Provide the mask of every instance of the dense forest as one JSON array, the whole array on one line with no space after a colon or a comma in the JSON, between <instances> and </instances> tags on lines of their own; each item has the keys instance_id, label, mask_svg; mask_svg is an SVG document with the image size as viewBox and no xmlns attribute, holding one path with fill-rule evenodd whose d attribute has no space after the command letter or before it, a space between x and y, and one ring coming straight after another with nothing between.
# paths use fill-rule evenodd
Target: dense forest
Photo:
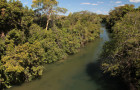
<instances>
[{"instance_id":1,"label":"dense forest","mask_svg":"<svg viewBox=\"0 0 140 90\"><path fill-rule=\"evenodd\" d=\"M107 73L111 73L109 74L113 76L118 76L122 78L130 87L131 90L140 90L140 7L138 8L134 8L134 5L126 5L124 6L116 7L114 10L110 11L109 15L107 16L101 16L105 19L103 19L109 29L109 31L111 34L112 40L106 43L103 48L104 48L102 55L102 70Z\"/></svg>"},{"instance_id":2,"label":"dense forest","mask_svg":"<svg viewBox=\"0 0 140 90\"><path fill-rule=\"evenodd\" d=\"M119 77L125 81L131 90L140 90L140 7L137 8L133 5L127 5L127 4L123 6L115 7L115 9L110 11L109 15L98 15L94 13L87 11L83 11L71 13L67 16L59 15L59 13L67 13L67 8L58 7L58 2L55 0L33 0L32 9L31 9L26 6L24 7L22 3L18 0L0 0L0 89L9 88L14 85L18 85L25 82L29 82L33 80L42 76L44 68L44 66L66 58L68 55L72 55L76 53L89 42L94 41L95 39L100 37L100 33L101 23L106 23L106 27L110 30L109 31L111 38L111 40L105 43L100 59L101 59L101 68L104 73L108 73L114 77Z\"/></svg>"},{"instance_id":3,"label":"dense forest","mask_svg":"<svg viewBox=\"0 0 140 90\"><path fill-rule=\"evenodd\" d=\"M0 0L0 31L1 35L0 42L0 89L6 88L10 88L13 84L14 85L20 84L24 82L28 82L36 78L41 76L43 71L43 65L55 62L59 60L66 59L67 55L71 55L78 52L80 48L85 46L85 44L94 40L99 37L100 31L100 25L101 19L97 14L86 11L71 13L67 16L58 15L58 13L64 13L68 10L57 6L58 2L55 0L49 0L42 2L41 0L33 1L33 5L31 6L35 9L34 10L30 9L26 6L27 7L23 7L22 3L18 0L17 1L13 0L9 0L8 2L5 0Z\"/></svg>"}]
</instances>

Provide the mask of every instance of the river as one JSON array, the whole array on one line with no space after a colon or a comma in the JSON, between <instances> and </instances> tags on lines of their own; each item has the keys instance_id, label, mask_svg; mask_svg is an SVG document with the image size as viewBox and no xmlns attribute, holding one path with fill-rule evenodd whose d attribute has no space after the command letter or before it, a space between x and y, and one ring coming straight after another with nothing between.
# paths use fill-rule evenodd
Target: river
<instances>
[{"instance_id":1,"label":"river","mask_svg":"<svg viewBox=\"0 0 140 90\"><path fill-rule=\"evenodd\" d=\"M95 41L88 44L83 48L77 54L69 56L68 57L65 61L61 62L57 62L53 64L46 65L45 68L43 75L40 79L35 80L31 81L33 82L25 83L19 86L15 86L8 90L126 90L125 86L118 79L106 76L103 74L102 73L100 69L98 64L98 60L99 56L102 51L102 48L105 42L110 40L106 29L104 24L102 24L102 26L101 30L104 32L100 34L100 36L101 38L95 40Z\"/></svg>"}]
</instances>

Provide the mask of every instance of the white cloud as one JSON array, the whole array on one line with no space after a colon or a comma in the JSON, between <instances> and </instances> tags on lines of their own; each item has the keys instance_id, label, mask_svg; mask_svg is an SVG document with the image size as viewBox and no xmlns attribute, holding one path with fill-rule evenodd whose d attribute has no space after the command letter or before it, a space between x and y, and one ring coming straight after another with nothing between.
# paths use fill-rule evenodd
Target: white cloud
<instances>
[{"instance_id":1,"label":"white cloud","mask_svg":"<svg viewBox=\"0 0 140 90\"><path fill-rule=\"evenodd\" d=\"M136 3L140 2L140 0L130 0L128 1Z\"/></svg>"},{"instance_id":2,"label":"white cloud","mask_svg":"<svg viewBox=\"0 0 140 90\"><path fill-rule=\"evenodd\" d=\"M99 4L89 3L80 3L83 5L97 5Z\"/></svg>"},{"instance_id":3,"label":"white cloud","mask_svg":"<svg viewBox=\"0 0 140 90\"><path fill-rule=\"evenodd\" d=\"M114 2L117 3L123 3L120 1L116 1L118 2Z\"/></svg>"},{"instance_id":4,"label":"white cloud","mask_svg":"<svg viewBox=\"0 0 140 90\"><path fill-rule=\"evenodd\" d=\"M97 4L90 4L93 5L99 5Z\"/></svg>"},{"instance_id":5,"label":"white cloud","mask_svg":"<svg viewBox=\"0 0 140 90\"><path fill-rule=\"evenodd\" d=\"M82 3L80 4L86 5L90 5L92 3Z\"/></svg>"}]
</instances>

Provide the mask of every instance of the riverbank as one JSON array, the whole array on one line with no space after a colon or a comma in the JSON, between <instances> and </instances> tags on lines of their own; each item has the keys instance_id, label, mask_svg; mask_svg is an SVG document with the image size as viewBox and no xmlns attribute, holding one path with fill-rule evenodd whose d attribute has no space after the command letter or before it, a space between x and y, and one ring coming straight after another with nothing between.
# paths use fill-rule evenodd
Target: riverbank
<instances>
[{"instance_id":1,"label":"riverbank","mask_svg":"<svg viewBox=\"0 0 140 90\"><path fill-rule=\"evenodd\" d=\"M76 12L67 16L59 17L58 15L59 18L55 18L55 22L51 26L50 24L48 30L44 29L42 25L40 25L41 23L45 26L47 24L40 20L44 17L37 17L35 18L31 16L33 21L37 18L39 19L38 23L36 22L31 22L26 26L22 25L22 26L17 25L17 27L9 28L9 31L5 32L6 34L5 38L4 38L3 42L0 42L0 85L1 85L0 89L7 88L9 88L14 85L21 84L24 82L29 82L43 75L44 68L44 64L48 64L56 62L63 59L68 56L71 55L76 54L79 50L80 49L85 46L86 43L94 41L98 38L99 38L100 30L100 23L101 19L97 14L90 12L86 11L82 11L80 12ZM13 2L9 3L5 2L4 3L9 5L13 3L15 3ZM19 18L23 18L22 16ZM19 3L17 0L16 2ZM17 8L19 8L18 5ZM26 10L29 11L31 10Z\"/></svg>"},{"instance_id":2,"label":"riverbank","mask_svg":"<svg viewBox=\"0 0 140 90\"><path fill-rule=\"evenodd\" d=\"M45 70L42 77L41 78L31 82L22 84L21 86L17 86L13 87L10 89L8 90L39 90L37 89L44 90L84 90L125 90L122 85L124 84L121 84L120 86L120 82L119 80L108 77L104 77L101 75L103 75L100 69L97 61L102 50L102 46L103 46L105 42L109 40L108 33L107 33L104 25L102 25L103 34L102 32L100 35L101 39L97 39L93 42L87 44L87 46L81 49L80 52L74 55L68 56L68 58L63 62L57 62L53 64L50 64L45 66Z\"/></svg>"}]
</instances>

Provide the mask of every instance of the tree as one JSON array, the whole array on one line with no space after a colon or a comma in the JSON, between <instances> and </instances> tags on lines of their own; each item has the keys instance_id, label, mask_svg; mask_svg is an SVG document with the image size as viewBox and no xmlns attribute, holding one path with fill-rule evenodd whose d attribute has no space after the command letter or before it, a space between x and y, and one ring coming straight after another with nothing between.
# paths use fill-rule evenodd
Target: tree
<instances>
[{"instance_id":1,"label":"tree","mask_svg":"<svg viewBox=\"0 0 140 90\"><path fill-rule=\"evenodd\" d=\"M10 49L6 51L6 55L1 59L0 66L0 85L1 85L0 89L4 88L7 87L5 88L10 88L10 85L13 84L21 83L25 81L30 81L36 77L39 76L41 76L43 71L43 67L44 59L43 60L44 51L39 42L34 42L34 44L24 43L26 44L16 46L13 50L9 50L14 47L12 46L14 45L13 42L12 42L7 45L7 49Z\"/></svg>"},{"instance_id":2,"label":"tree","mask_svg":"<svg viewBox=\"0 0 140 90\"><path fill-rule=\"evenodd\" d=\"M104 59L102 66L104 72L109 72L111 75L116 76L121 76L125 81L125 82L129 83L130 87L130 90L137 90L134 88L139 88L138 90L140 89L140 29L139 31L140 23L140 12L138 11L136 12L130 12L125 15L120 21L116 22L112 29L113 29L113 39L109 42L105 44L104 48L103 55L102 59Z\"/></svg>"},{"instance_id":3,"label":"tree","mask_svg":"<svg viewBox=\"0 0 140 90\"><path fill-rule=\"evenodd\" d=\"M2 33L1 36L2 37L4 37L6 33L7 33L11 30L16 28L21 30L25 29L29 29L28 28L32 22L33 20L34 13L33 10L29 9L27 8L29 7L23 7L21 2L18 0L17 1L13 0L9 0L9 2L7 2L4 0L2 0L0 3L0 31L1 29L0 33Z\"/></svg>"},{"instance_id":4,"label":"tree","mask_svg":"<svg viewBox=\"0 0 140 90\"><path fill-rule=\"evenodd\" d=\"M32 7L36 9L35 11L37 12L41 12L39 13L47 15L47 21L46 26L46 30L48 30L49 21L51 20L51 16L59 12L64 13L66 13L67 9L58 7L57 4L58 6L58 2L55 0L33 0L33 2Z\"/></svg>"},{"instance_id":5,"label":"tree","mask_svg":"<svg viewBox=\"0 0 140 90\"><path fill-rule=\"evenodd\" d=\"M134 11L134 5L130 5L126 4L127 5L116 7L115 8L115 9L110 11L109 16L107 18L107 27L111 29L111 27L113 27L116 21L117 22L119 19L120 21L122 17L123 18L125 14L126 14L131 11ZM111 30L110 32L112 32Z\"/></svg>"}]
</instances>

